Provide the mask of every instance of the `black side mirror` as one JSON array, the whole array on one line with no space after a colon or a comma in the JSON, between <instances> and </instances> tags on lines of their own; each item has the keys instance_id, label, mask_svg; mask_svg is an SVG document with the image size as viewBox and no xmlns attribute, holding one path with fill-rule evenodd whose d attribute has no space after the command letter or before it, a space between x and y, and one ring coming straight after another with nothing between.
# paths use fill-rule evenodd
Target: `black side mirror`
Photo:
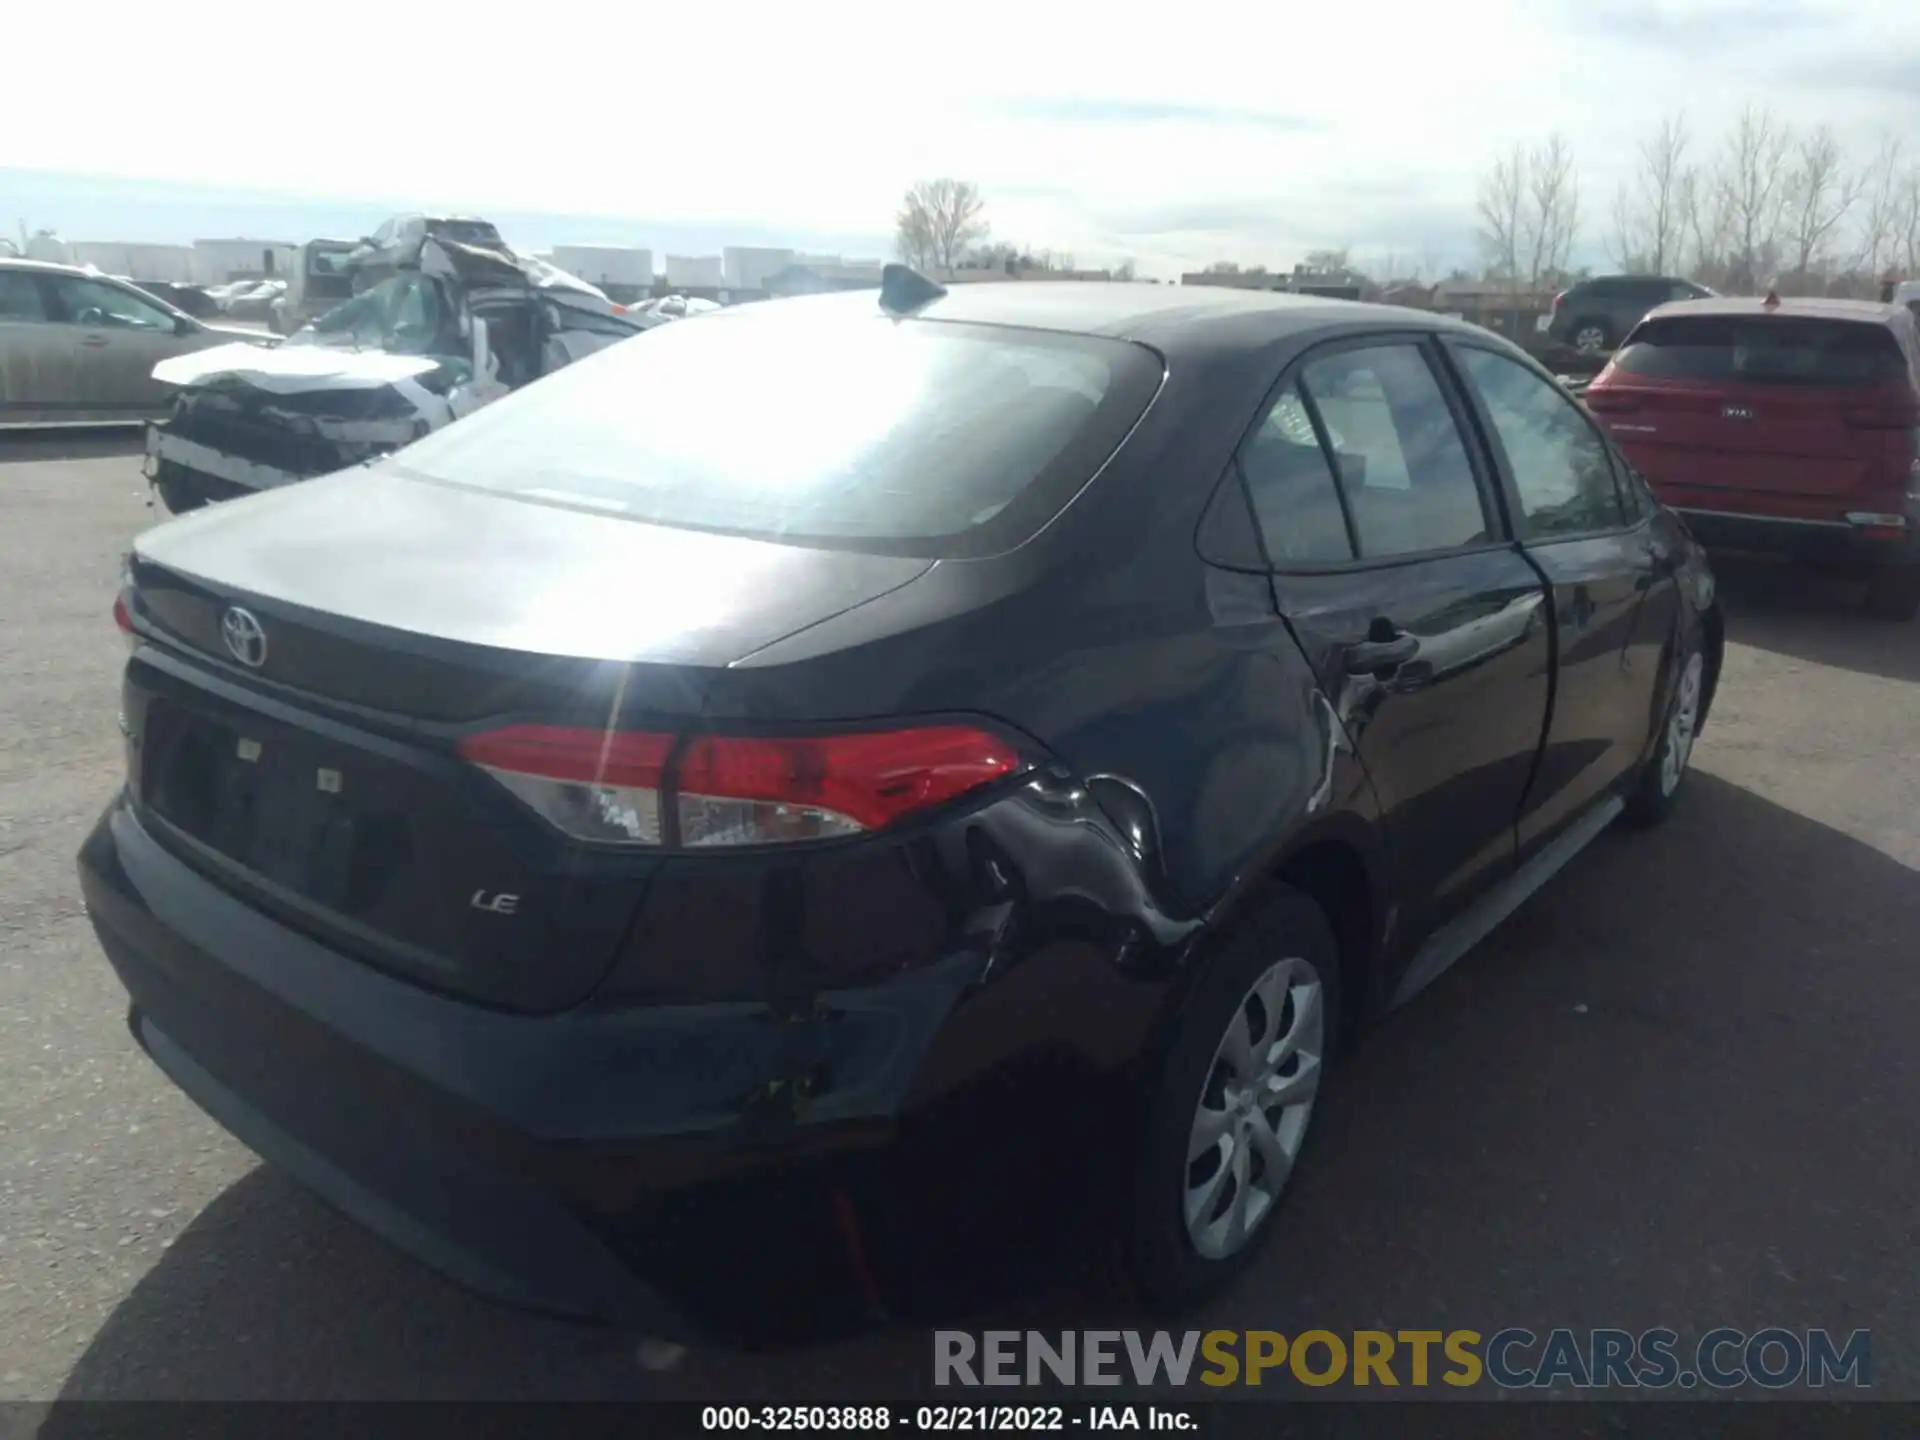
<instances>
[{"instance_id":1,"label":"black side mirror","mask_svg":"<svg viewBox=\"0 0 1920 1440\"><path fill-rule=\"evenodd\" d=\"M196 333L200 327L198 322L183 313L175 317L173 329L176 335L184 336Z\"/></svg>"}]
</instances>

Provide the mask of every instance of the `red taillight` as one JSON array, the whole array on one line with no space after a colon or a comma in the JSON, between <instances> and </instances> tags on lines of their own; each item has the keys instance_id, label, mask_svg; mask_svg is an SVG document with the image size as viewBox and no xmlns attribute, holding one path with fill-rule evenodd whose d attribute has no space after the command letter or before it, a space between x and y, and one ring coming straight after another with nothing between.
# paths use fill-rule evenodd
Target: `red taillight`
<instances>
[{"instance_id":1,"label":"red taillight","mask_svg":"<svg viewBox=\"0 0 1920 1440\"><path fill-rule=\"evenodd\" d=\"M130 637L136 634L125 592L116 595L112 608L114 622L121 632Z\"/></svg>"},{"instance_id":2,"label":"red taillight","mask_svg":"<svg viewBox=\"0 0 1920 1440\"><path fill-rule=\"evenodd\" d=\"M701 847L766 844L841 837L876 830L1019 770L1024 763L1013 745L983 730L966 725L939 725L878 732L799 737L694 736L677 753L675 736L519 725L470 737L459 744L460 752L567 834L596 843ZM673 797L670 815L662 804L667 794Z\"/></svg>"}]
</instances>

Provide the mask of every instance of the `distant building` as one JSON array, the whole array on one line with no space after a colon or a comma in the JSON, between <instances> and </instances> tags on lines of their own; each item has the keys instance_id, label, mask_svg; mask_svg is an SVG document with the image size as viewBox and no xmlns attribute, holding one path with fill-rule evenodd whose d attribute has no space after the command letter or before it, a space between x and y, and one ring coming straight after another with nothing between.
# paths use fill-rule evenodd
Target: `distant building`
<instances>
[{"instance_id":1,"label":"distant building","mask_svg":"<svg viewBox=\"0 0 1920 1440\"><path fill-rule=\"evenodd\" d=\"M1256 290L1355 300L1366 299L1371 287L1365 276L1349 269L1333 270L1316 270L1297 264L1291 272L1265 271L1217 271L1189 272L1182 275L1181 284Z\"/></svg>"},{"instance_id":2,"label":"distant building","mask_svg":"<svg viewBox=\"0 0 1920 1440\"><path fill-rule=\"evenodd\" d=\"M208 285L243 279L290 276L298 267L299 246L291 243L257 239L198 239L193 242L192 279L195 284Z\"/></svg>"},{"instance_id":3,"label":"distant building","mask_svg":"<svg viewBox=\"0 0 1920 1440\"><path fill-rule=\"evenodd\" d=\"M950 269L932 269L929 277L943 284L988 283L1015 281L1039 282L1052 281L1112 281L1112 274L1110 270L1065 269L1023 264L1016 260L995 264L966 264Z\"/></svg>"},{"instance_id":4,"label":"distant building","mask_svg":"<svg viewBox=\"0 0 1920 1440\"><path fill-rule=\"evenodd\" d=\"M764 285L767 295L784 296L877 288L881 284L882 263L878 261L843 261L836 257L807 257L767 277Z\"/></svg>"},{"instance_id":5,"label":"distant building","mask_svg":"<svg viewBox=\"0 0 1920 1440\"><path fill-rule=\"evenodd\" d=\"M597 286L650 291L655 281L653 252L646 248L605 245L554 245L549 253L551 264Z\"/></svg>"},{"instance_id":6,"label":"distant building","mask_svg":"<svg viewBox=\"0 0 1920 1440\"><path fill-rule=\"evenodd\" d=\"M665 258L665 278L667 289L674 291L717 290L726 286L721 256L688 257L668 254Z\"/></svg>"},{"instance_id":7,"label":"distant building","mask_svg":"<svg viewBox=\"0 0 1920 1440\"><path fill-rule=\"evenodd\" d=\"M194 280L194 252L191 246L151 243L74 241L67 246L73 264L92 267L109 275L122 276L136 280L190 283Z\"/></svg>"},{"instance_id":8,"label":"distant building","mask_svg":"<svg viewBox=\"0 0 1920 1440\"><path fill-rule=\"evenodd\" d=\"M721 259L722 285L730 291L745 292L766 292L768 278L792 267L796 262L796 254L792 249L769 247L730 247L723 248Z\"/></svg>"}]
</instances>

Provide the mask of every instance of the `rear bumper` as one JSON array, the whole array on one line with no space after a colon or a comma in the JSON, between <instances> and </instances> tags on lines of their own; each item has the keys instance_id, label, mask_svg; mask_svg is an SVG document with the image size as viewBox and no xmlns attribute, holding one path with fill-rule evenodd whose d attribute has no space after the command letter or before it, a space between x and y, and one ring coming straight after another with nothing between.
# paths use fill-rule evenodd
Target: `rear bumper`
<instances>
[{"instance_id":1,"label":"rear bumper","mask_svg":"<svg viewBox=\"0 0 1920 1440\"><path fill-rule=\"evenodd\" d=\"M171 854L121 797L81 847L79 873L92 925L131 999L130 1024L141 1047L174 1082L237 1138L390 1243L469 1288L509 1304L694 1342L855 1327L882 1313L913 1313L960 1261L954 1240L979 1238L1005 1266L1035 1254L991 1237L1058 1243L1039 1199L1098 1173L1077 1145L1112 1147L1100 1117L1127 1124L1118 1076L1137 1056L1126 1041L1103 1065L1089 1060L1072 1016L1100 1015L1111 1044L1115 1005L1131 1006L1143 1035L1162 988L1117 979L1108 960L1082 946L1037 953L1002 982L980 988L978 956L961 956L867 990L820 994L814 1014L784 1020L753 1004L685 1005L536 1016L497 1012L431 993L340 956L235 899ZM1117 986L1077 1007L1061 1003L1061 986Z\"/></svg>"},{"instance_id":2,"label":"rear bumper","mask_svg":"<svg viewBox=\"0 0 1920 1440\"><path fill-rule=\"evenodd\" d=\"M1807 563L1871 568L1880 566L1920 564L1920 542L1911 515L1903 538L1871 534L1866 526L1847 522L1776 517L1710 509L1674 507L1696 539L1707 549L1788 556Z\"/></svg>"},{"instance_id":3,"label":"rear bumper","mask_svg":"<svg viewBox=\"0 0 1920 1440\"><path fill-rule=\"evenodd\" d=\"M221 451L209 445L170 433L163 422L153 422L147 426L145 473L150 480L158 479L164 466L190 473L210 491L212 498L229 498L295 483L307 477L277 467L256 463Z\"/></svg>"}]
</instances>

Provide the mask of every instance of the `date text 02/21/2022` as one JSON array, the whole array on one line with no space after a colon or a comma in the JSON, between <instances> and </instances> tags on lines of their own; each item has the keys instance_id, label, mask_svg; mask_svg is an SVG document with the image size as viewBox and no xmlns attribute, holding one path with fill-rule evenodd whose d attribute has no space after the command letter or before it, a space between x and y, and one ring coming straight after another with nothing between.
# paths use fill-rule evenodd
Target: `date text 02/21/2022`
<instances>
[{"instance_id":1,"label":"date text 02/21/2022","mask_svg":"<svg viewBox=\"0 0 1920 1440\"><path fill-rule=\"evenodd\" d=\"M1098 1404L1078 1405L925 1405L896 1408L885 1404L860 1406L809 1405L737 1406L705 1406L700 1414L703 1431L766 1432L880 1432L896 1429L920 1433L998 1433L1126 1430L1191 1433L1201 1429L1199 1417L1190 1407L1162 1405Z\"/></svg>"}]
</instances>

